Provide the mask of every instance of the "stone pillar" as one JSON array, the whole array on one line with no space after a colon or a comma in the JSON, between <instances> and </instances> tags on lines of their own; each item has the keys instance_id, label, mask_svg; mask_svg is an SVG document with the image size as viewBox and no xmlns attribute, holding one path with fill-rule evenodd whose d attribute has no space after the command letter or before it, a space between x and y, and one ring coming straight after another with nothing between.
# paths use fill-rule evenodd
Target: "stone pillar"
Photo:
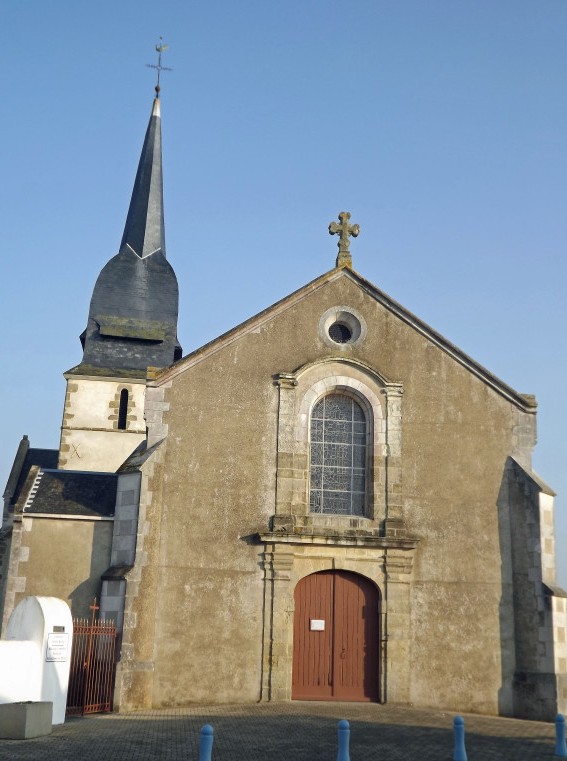
<instances>
[{"instance_id":1,"label":"stone pillar","mask_svg":"<svg viewBox=\"0 0 567 761\"><path fill-rule=\"evenodd\" d=\"M387 702L406 703L410 702L411 632L410 608L411 604L411 585L410 587L413 554L395 549L387 549L384 556L384 568L386 580L386 586L384 598L384 628L385 650L384 689L381 694Z\"/></svg>"},{"instance_id":2,"label":"stone pillar","mask_svg":"<svg viewBox=\"0 0 567 761\"><path fill-rule=\"evenodd\" d=\"M386 423L386 511L385 530L386 536L403 536L405 532L405 526L403 514L402 484L402 421L401 404L403 389L399 386L389 386L384 389L386 397Z\"/></svg>"},{"instance_id":3,"label":"stone pillar","mask_svg":"<svg viewBox=\"0 0 567 761\"><path fill-rule=\"evenodd\" d=\"M153 385L149 381L146 391L144 410L144 417L147 430L147 445L148 449L160 441L167 437L168 430L168 426L164 421L164 413L169 411L170 405L165 398L167 389L171 388L172 382L171 381L158 385ZM148 378L152 379L152 373L148 372Z\"/></svg>"},{"instance_id":4,"label":"stone pillar","mask_svg":"<svg viewBox=\"0 0 567 761\"><path fill-rule=\"evenodd\" d=\"M556 595L551 595L549 602L550 606L554 639L554 666L556 681L556 712L563 714L567 713L567 598L561 589L562 596Z\"/></svg>"},{"instance_id":5,"label":"stone pillar","mask_svg":"<svg viewBox=\"0 0 567 761\"><path fill-rule=\"evenodd\" d=\"M278 436L277 455L277 481L276 490L275 523L287 520L299 510L300 514L305 513L306 507L307 457L303 454L296 453L295 436L296 415L295 410L295 390L297 386L297 381L293 375L281 373L277 378L276 382L279 388Z\"/></svg>"},{"instance_id":6,"label":"stone pillar","mask_svg":"<svg viewBox=\"0 0 567 761\"><path fill-rule=\"evenodd\" d=\"M24 519L16 515L13 519L12 529L10 537L9 556L5 561L6 573L3 601L1 612L0 629L1 636L5 636L8 621L16 605L16 594L22 596L25 591L26 579L20 568L20 560L26 561L27 557L25 553L28 548L22 546L22 533L31 525L31 519ZM25 520L27 525L23 526Z\"/></svg>"},{"instance_id":7,"label":"stone pillar","mask_svg":"<svg viewBox=\"0 0 567 761\"><path fill-rule=\"evenodd\" d=\"M148 708L152 707L155 664L155 631L159 593L157 568L160 549L162 503L158 495L160 491L160 480L163 476L164 445L156 448L150 457L141 465L140 497L134 549L134 566L126 575L121 653L116 674L114 698L114 708L118 711L127 711L139 708ZM132 497L125 494L132 489L126 488L124 499L125 504L131 504ZM124 486L132 487L135 483L126 481ZM122 548L127 553L129 540Z\"/></svg>"},{"instance_id":8,"label":"stone pillar","mask_svg":"<svg viewBox=\"0 0 567 761\"><path fill-rule=\"evenodd\" d=\"M123 628L126 587L126 574L134 565L136 558L136 553L141 476L140 472L119 474L118 481L110 563L110 567L102 578L102 586L100 602L100 619L114 619L119 634Z\"/></svg>"},{"instance_id":9,"label":"stone pillar","mask_svg":"<svg viewBox=\"0 0 567 761\"><path fill-rule=\"evenodd\" d=\"M267 614L264 625L264 648L263 671L262 700L271 700L282 701L291 699L291 683L293 648L293 617L294 613L293 594L290 583L294 557L294 553L287 548L272 545L266 551L264 559L265 583L265 609Z\"/></svg>"}]
</instances>

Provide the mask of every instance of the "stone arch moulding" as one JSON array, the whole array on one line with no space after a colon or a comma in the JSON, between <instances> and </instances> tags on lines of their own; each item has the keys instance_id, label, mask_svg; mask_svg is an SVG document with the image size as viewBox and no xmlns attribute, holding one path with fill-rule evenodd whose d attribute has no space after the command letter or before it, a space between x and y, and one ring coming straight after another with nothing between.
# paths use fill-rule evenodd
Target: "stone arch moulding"
<instances>
[{"instance_id":1,"label":"stone arch moulding","mask_svg":"<svg viewBox=\"0 0 567 761\"><path fill-rule=\"evenodd\" d=\"M388 380L372 368L356 360L342 357L332 357L304 365L290 373L279 373L274 379L279 391L277 446L277 488L273 531L316 534L336 534L355 530L366 534L403 536L404 532L402 504L402 442L401 413L402 385ZM309 513L309 476L310 472L309 441L310 414L315 404L322 396L334 392L342 392L352 396L363 406L369 422L368 511L364 519L349 516L315 515Z\"/></svg>"},{"instance_id":2,"label":"stone arch moulding","mask_svg":"<svg viewBox=\"0 0 567 761\"><path fill-rule=\"evenodd\" d=\"M383 576L378 580L371 564L372 561L361 562L357 559L350 557L346 558L329 556L328 557L310 558L311 567L304 566L298 563L295 573L290 577L291 583L293 589L304 579L314 574L329 571L343 571L357 575L362 577L373 584L382 596ZM384 562L384 555L383 548L379 548L373 561L383 566Z\"/></svg>"},{"instance_id":3,"label":"stone arch moulding","mask_svg":"<svg viewBox=\"0 0 567 761\"><path fill-rule=\"evenodd\" d=\"M380 675L382 671L381 623L382 593L375 581L362 574L341 569L333 569L308 574L297 583L294 590L294 622L292 650L292 699L323 700L348 700L380 702Z\"/></svg>"}]
</instances>

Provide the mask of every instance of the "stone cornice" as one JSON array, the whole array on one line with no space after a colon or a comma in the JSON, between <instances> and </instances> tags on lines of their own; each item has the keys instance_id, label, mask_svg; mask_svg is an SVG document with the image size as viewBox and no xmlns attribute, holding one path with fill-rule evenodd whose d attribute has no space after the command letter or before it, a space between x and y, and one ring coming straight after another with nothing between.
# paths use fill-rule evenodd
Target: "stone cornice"
<instances>
[{"instance_id":1,"label":"stone cornice","mask_svg":"<svg viewBox=\"0 0 567 761\"><path fill-rule=\"evenodd\" d=\"M114 516L97 516L91 515L87 516L50 513L34 513L22 512L15 520L20 520L25 518L32 519L38 519L74 521L106 522L114 522Z\"/></svg>"},{"instance_id":2,"label":"stone cornice","mask_svg":"<svg viewBox=\"0 0 567 761\"><path fill-rule=\"evenodd\" d=\"M81 431L98 432L111 433L145 435L145 428L135 429L115 429L99 427L92 427L61 425L61 431Z\"/></svg>"},{"instance_id":3,"label":"stone cornice","mask_svg":"<svg viewBox=\"0 0 567 761\"><path fill-rule=\"evenodd\" d=\"M376 379L380 385L384 387L384 392L388 394L403 394L403 384L399 382L391 381L386 378L375 369L358 359L352 357L336 356L326 356L305 364L297 368L291 373L281 373L276 376L276 380L285 379L295 386L300 376L313 367L335 363L339 363L343 365L349 365L358 369L365 373L372 378Z\"/></svg>"},{"instance_id":4,"label":"stone cornice","mask_svg":"<svg viewBox=\"0 0 567 761\"><path fill-rule=\"evenodd\" d=\"M348 535L340 533L326 535L318 534L277 532L260 532L256 535L260 541L267 544L275 544L329 546L356 547L380 549L394 549L410 551L416 550L419 539L400 537L385 537L354 535Z\"/></svg>"},{"instance_id":5,"label":"stone cornice","mask_svg":"<svg viewBox=\"0 0 567 761\"><path fill-rule=\"evenodd\" d=\"M63 373L63 377L67 380L77 380L106 381L115 383L134 384L146 385L146 376L141 377L139 371L130 371L135 374L129 375L128 372L122 369L117 371L113 375L111 370L107 368L93 368L93 366L82 366L80 365ZM100 370L100 372L95 372L95 370Z\"/></svg>"}]
</instances>

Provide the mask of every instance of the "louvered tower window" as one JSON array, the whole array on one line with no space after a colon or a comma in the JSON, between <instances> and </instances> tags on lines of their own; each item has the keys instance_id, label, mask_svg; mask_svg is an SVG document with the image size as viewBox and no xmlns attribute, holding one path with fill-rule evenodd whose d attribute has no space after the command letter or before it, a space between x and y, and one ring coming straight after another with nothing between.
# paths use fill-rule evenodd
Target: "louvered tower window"
<instances>
[{"instance_id":1,"label":"louvered tower window","mask_svg":"<svg viewBox=\"0 0 567 761\"><path fill-rule=\"evenodd\" d=\"M312 411L310 429L310 447L311 455L310 478L310 509L311 513L365 516L366 491L366 471L367 455L366 440L367 424L365 414L361 406L351 397L338 393L333 393L324 397L317 402Z\"/></svg>"}]
</instances>

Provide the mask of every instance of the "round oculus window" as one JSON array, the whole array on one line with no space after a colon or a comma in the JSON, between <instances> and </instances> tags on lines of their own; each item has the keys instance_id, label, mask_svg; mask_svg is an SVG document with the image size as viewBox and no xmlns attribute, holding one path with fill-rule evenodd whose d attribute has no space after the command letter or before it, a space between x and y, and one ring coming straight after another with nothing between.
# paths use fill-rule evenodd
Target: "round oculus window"
<instances>
[{"instance_id":1,"label":"round oculus window","mask_svg":"<svg viewBox=\"0 0 567 761\"><path fill-rule=\"evenodd\" d=\"M352 331L348 325L343 322L335 321L329 326L328 331L329 336L335 343L344 344L350 342L352 338Z\"/></svg>"},{"instance_id":2,"label":"round oculus window","mask_svg":"<svg viewBox=\"0 0 567 761\"><path fill-rule=\"evenodd\" d=\"M355 310L348 306L340 306L331 307L321 315L319 322L319 335L325 344L334 347L352 345L365 338L366 333L366 325L363 318Z\"/></svg>"}]
</instances>

